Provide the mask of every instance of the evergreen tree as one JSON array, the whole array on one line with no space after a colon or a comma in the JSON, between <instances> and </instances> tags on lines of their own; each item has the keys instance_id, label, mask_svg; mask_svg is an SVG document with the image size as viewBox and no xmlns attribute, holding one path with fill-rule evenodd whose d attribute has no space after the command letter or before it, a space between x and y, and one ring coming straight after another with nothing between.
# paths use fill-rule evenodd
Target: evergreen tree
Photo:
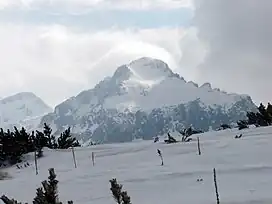
<instances>
[{"instance_id":1,"label":"evergreen tree","mask_svg":"<svg viewBox=\"0 0 272 204\"><path fill-rule=\"evenodd\" d=\"M266 108L265 107L261 102L258 108L259 112L263 115L265 115L266 111Z\"/></svg>"},{"instance_id":2,"label":"evergreen tree","mask_svg":"<svg viewBox=\"0 0 272 204\"><path fill-rule=\"evenodd\" d=\"M45 137L46 137L48 142L47 146L52 149L55 149L57 146L55 137L52 135L52 130L49 125L48 126L45 122L44 124L44 128L43 132Z\"/></svg>"},{"instance_id":3,"label":"evergreen tree","mask_svg":"<svg viewBox=\"0 0 272 204\"><path fill-rule=\"evenodd\" d=\"M257 125L257 114L254 112L247 112L248 123L249 125L253 125L253 124Z\"/></svg>"},{"instance_id":4,"label":"evergreen tree","mask_svg":"<svg viewBox=\"0 0 272 204\"><path fill-rule=\"evenodd\" d=\"M5 160L7 160L11 165L16 164L16 163L21 161L21 155L25 153L25 152L21 145L20 146L20 142L13 132L11 132L8 128L7 132L4 132L3 141L3 145L2 147L3 153L5 156Z\"/></svg>"},{"instance_id":5,"label":"evergreen tree","mask_svg":"<svg viewBox=\"0 0 272 204\"><path fill-rule=\"evenodd\" d=\"M36 132L32 131L30 136L29 139L31 146L32 144L32 148L33 150L32 151L36 149L35 140L36 140L35 133Z\"/></svg>"},{"instance_id":6,"label":"evergreen tree","mask_svg":"<svg viewBox=\"0 0 272 204\"><path fill-rule=\"evenodd\" d=\"M240 130L248 128L248 124L247 121L243 120L241 120L237 122L238 128Z\"/></svg>"},{"instance_id":7,"label":"evergreen tree","mask_svg":"<svg viewBox=\"0 0 272 204\"><path fill-rule=\"evenodd\" d=\"M47 203L54 204L59 204L58 195L57 187L58 181L57 179L56 181L56 175L53 168L49 169L49 174L48 181L44 181L43 180L42 185L44 189L44 197L47 202Z\"/></svg>"},{"instance_id":8,"label":"evergreen tree","mask_svg":"<svg viewBox=\"0 0 272 204\"><path fill-rule=\"evenodd\" d=\"M0 130L0 167L2 166L4 161L5 161L6 157L5 153L3 149L4 145L4 132L2 128Z\"/></svg>"},{"instance_id":9,"label":"evergreen tree","mask_svg":"<svg viewBox=\"0 0 272 204\"><path fill-rule=\"evenodd\" d=\"M131 204L130 197L130 195L129 197L126 191L122 191L122 187L124 187L120 184L118 184L116 179L111 179L113 180L110 180L111 187L110 189L112 193L114 199L117 203L118 204Z\"/></svg>"},{"instance_id":10,"label":"evergreen tree","mask_svg":"<svg viewBox=\"0 0 272 204\"><path fill-rule=\"evenodd\" d=\"M49 138L45 137L44 133L36 130L35 141L35 145L37 149L40 149L44 147L48 146L48 139Z\"/></svg>"},{"instance_id":11,"label":"evergreen tree","mask_svg":"<svg viewBox=\"0 0 272 204\"><path fill-rule=\"evenodd\" d=\"M70 127L67 129L62 133L61 134L59 138L58 139L58 148L61 149L66 149L70 147L75 147L80 146L79 142L74 138L72 137Z\"/></svg>"},{"instance_id":12,"label":"evergreen tree","mask_svg":"<svg viewBox=\"0 0 272 204\"><path fill-rule=\"evenodd\" d=\"M265 126L271 125L271 118L268 113L267 110L263 104L261 103L258 109L262 117L262 122L261 120L262 124L260 125Z\"/></svg>"},{"instance_id":13,"label":"evergreen tree","mask_svg":"<svg viewBox=\"0 0 272 204\"><path fill-rule=\"evenodd\" d=\"M45 196L42 188L38 188L36 191L36 196L33 201L33 204L47 204Z\"/></svg>"},{"instance_id":14,"label":"evergreen tree","mask_svg":"<svg viewBox=\"0 0 272 204\"><path fill-rule=\"evenodd\" d=\"M44 124L44 128L43 133L46 138L47 138L48 144L47 144L49 148L52 148L52 144L51 137L52 130L49 125L48 126L45 122Z\"/></svg>"},{"instance_id":15,"label":"evergreen tree","mask_svg":"<svg viewBox=\"0 0 272 204\"><path fill-rule=\"evenodd\" d=\"M268 126L272 124L272 105L269 103L268 102L267 108L261 103L258 108L258 112L248 112L247 115L248 120L248 124L254 124L256 126Z\"/></svg>"},{"instance_id":16,"label":"evergreen tree","mask_svg":"<svg viewBox=\"0 0 272 204\"><path fill-rule=\"evenodd\" d=\"M223 130L227 129L231 129L230 125L226 124L221 124L220 127L220 129L224 129Z\"/></svg>"},{"instance_id":17,"label":"evergreen tree","mask_svg":"<svg viewBox=\"0 0 272 204\"><path fill-rule=\"evenodd\" d=\"M268 114L269 114L270 117L272 117L272 106L268 101L267 109L266 109Z\"/></svg>"}]
</instances>

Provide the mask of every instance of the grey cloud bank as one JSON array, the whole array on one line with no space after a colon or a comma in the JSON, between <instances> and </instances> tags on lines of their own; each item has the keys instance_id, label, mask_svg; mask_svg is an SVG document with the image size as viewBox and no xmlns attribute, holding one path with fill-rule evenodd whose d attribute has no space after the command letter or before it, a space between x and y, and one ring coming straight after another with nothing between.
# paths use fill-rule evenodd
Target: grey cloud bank
<instances>
[{"instance_id":1,"label":"grey cloud bank","mask_svg":"<svg viewBox=\"0 0 272 204\"><path fill-rule=\"evenodd\" d=\"M272 73L270 59L272 48L272 42L270 38L272 31L272 26L269 20L272 7L272 2L267 0L260 1L254 0L196 0L195 3L193 24L194 28L183 27L171 25L162 28L156 21L153 26L150 18L146 25L141 24L138 28L129 28L129 19L125 22L126 28L99 28L88 30L86 24L81 24L82 29L74 30L74 27L63 23L66 19L56 24L41 22L39 18L34 22L30 22L31 15L19 22L5 19L0 22L0 54L2 58L0 62L0 74L6 76L0 82L0 96L4 97L22 91L33 91L52 106L56 105L65 99L80 92L81 90L91 88L106 76L110 75L120 65L143 56L162 59L169 64L173 71L177 72L187 80L193 80L200 84L208 81L212 83L213 87L218 87L227 91L250 94L256 102L272 100L272 96L269 96L269 88L272 84L270 77ZM128 8L137 1L131 1L131 5L123 6L122 9ZM84 2L71 0L70 4ZM10 1L1 1L8 5ZM169 18L163 25L168 25ZM135 20L138 12L134 12ZM172 12L169 10L164 13Z\"/></svg>"},{"instance_id":2,"label":"grey cloud bank","mask_svg":"<svg viewBox=\"0 0 272 204\"><path fill-rule=\"evenodd\" d=\"M269 94L272 83L271 78L272 71L271 66L272 42L271 38L272 30L271 14L272 6L272 1L266 0L201 0L195 0L195 7L194 25L198 28L198 36L200 40L208 45L208 53L205 58L203 63L198 68L198 80L204 79L213 82L216 86L227 87L229 90L249 93L257 102L262 101L272 100L271 94Z\"/></svg>"}]
</instances>

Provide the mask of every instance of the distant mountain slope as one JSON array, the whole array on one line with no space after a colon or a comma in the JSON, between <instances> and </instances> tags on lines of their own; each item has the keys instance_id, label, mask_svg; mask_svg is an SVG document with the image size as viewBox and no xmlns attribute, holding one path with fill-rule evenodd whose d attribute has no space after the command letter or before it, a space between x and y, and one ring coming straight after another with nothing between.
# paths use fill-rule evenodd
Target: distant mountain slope
<instances>
[{"instance_id":1,"label":"distant mountain slope","mask_svg":"<svg viewBox=\"0 0 272 204\"><path fill-rule=\"evenodd\" d=\"M0 102L0 127L7 129L8 128L13 128L14 125L18 126L23 125L30 129L34 124L38 125L42 116L50 112L52 112L52 109L47 105L38 97L34 94L29 92L23 92L1 99Z\"/></svg>"},{"instance_id":2,"label":"distant mountain slope","mask_svg":"<svg viewBox=\"0 0 272 204\"><path fill-rule=\"evenodd\" d=\"M246 111L250 111L256 109L256 107L248 95L229 94L218 89L213 89L208 82L199 87L194 82L187 82L177 74L173 73L166 63L156 59L146 58L140 58L127 65L119 66L112 77L107 77L92 89L84 91L75 97L73 97L58 105L53 112L43 117L42 122L50 123L57 132L61 131L66 127L71 126L73 132L81 134L80 139L86 141L91 138L96 141L111 142L129 141L135 138L140 138L149 139L156 135L160 135L170 130L177 130L192 125L197 128L207 130L210 126L217 127L222 123L227 123L234 122L245 117Z\"/></svg>"}]
</instances>

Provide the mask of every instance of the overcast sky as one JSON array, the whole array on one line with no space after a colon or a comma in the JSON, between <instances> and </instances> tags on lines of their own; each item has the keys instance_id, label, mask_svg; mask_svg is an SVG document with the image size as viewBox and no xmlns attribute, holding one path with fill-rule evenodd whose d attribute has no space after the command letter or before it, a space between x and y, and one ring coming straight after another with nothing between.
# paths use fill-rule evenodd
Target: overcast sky
<instances>
[{"instance_id":1,"label":"overcast sky","mask_svg":"<svg viewBox=\"0 0 272 204\"><path fill-rule=\"evenodd\" d=\"M268 0L259 1L255 0L195 0L195 3L190 0L0 0L0 76L0 96L4 97L22 91L30 91L35 93L51 106L55 105L85 89L91 88L106 76L110 76L118 66L143 56L158 58L167 62L172 69L180 74L187 80L192 80L200 84L209 81L213 87L218 87L226 91L250 94L256 102L272 100L270 92L272 71L270 67L270 54L272 50L272 43L270 39L272 27L268 19L271 14L272 1Z\"/></svg>"}]
</instances>

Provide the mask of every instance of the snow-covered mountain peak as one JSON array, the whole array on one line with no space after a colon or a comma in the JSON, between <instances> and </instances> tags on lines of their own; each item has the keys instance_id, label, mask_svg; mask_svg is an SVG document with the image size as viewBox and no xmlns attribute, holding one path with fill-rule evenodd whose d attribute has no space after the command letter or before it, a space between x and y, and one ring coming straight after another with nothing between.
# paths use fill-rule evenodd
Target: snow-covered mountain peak
<instances>
[{"instance_id":1,"label":"snow-covered mountain peak","mask_svg":"<svg viewBox=\"0 0 272 204\"><path fill-rule=\"evenodd\" d=\"M173 76L174 74L171 69L170 69L166 63L160 60L151 58L144 57L133 61L129 64L127 65L131 72L132 72L133 76L138 78L144 81L157 80L163 79L167 77Z\"/></svg>"},{"instance_id":2,"label":"snow-covered mountain peak","mask_svg":"<svg viewBox=\"0 0 272 204\"><path fill-rule=\"evenodd\" d=\"M118 67L116 71L114 73L112 78L113 80L121 82L129 79L133 74L132 72L127 65L123 65L119 67Z\"/></svg>"},{"instance_id":3,"label":"snow-covered mountain peak","mask_svg":"<svg viewBox=\"0 0 272 204\"><path fill-rule=\"evenodd\" d=\"M10 96L7 97L2 99L1 102L2 104L16 101L27 100L31 100L37 98L37 96L31 92L20 92L22 93L18 93L14 95Z\"/></svg>"},{"instance_id":4,"label":"snow-covered mountain peak","mask_svg":"<svg viewBox=\"0 0 272 204\"><path fill-rule=\"evenodd\" d=\"M103 80L91 90L85 91L79 94L70 104L77 110L82 109L82 113L86 111L81 108L82 103L89 107L86 108L90 110L90 106L95 107L102 107L105 109L115 109L122 112L128 110L131 112L135 112L139 110L149 112L156 108L175 106L179 104L186 104L199 99L200 103L207 107L214 107L215 104L222 107L227 110L237 102L245 98L241 95L224 93L217 90L213 90L210 83L205 83L199 87L193 82L187 82L177 74L173 73L166 63L160 60L145 57L132 61L131 63L118 67L113 76Z\"/></svg>"},{"instance_id":5,"label":"snow-covered mountain peak","mask_svg":"<svg viewBox=\"0 0 272 204\"><path fill-rule=\"evenodd\" d=\"M33 93L29 92L22 92L11 96L9 96L0 100L0 126L4 128L11 128L15 125L23 124L25 120L28 120L34 117L42 116L52 111L51 107L47 105L38 97Z\"/></svg>"},{"instance_id":6,"label":"snow-covered mountain peak","mask_svg":"<svg viewBox=\"0 0 272 204\"><path fill-rule=\"evenodd\" d=\"M41 126L45 122L52 125L53 130L59 133L71 125L73 133L78 133L83 141L87 141L91 138L95 141L104 141L108 142L119 141L129 141L133 137L142 138L151 138L155 135L167 133L170 129L174 130L178 130L191 125L196 128L200 128L206 130L211 126L215 128L224 123L228 124L234 121L244 119L247 111L255 110L257 108L249 96L225 93L218 90L213 90L210 83L206 83L199 87L193 82L187 82L177 74L173 73L166 63L159 60L148 58L141 58L128 64L120 66L115 72L112 77L107 77L92 89L83 91L77 95L56 106L55 111L43 117L40 124Z\"/></svg>"},{"instance_id":7,"label":"snow-covered mountain peak","mask_svg":"<svg viewBox=\"0 0 272 204\"><path fill-rule=\"evenodd\" d=\"M118 92L118 95L131 94L135 95L137 93L140 95L144 96L146 92L147 92L153 87L161 83L166 80L174 77L178 79L178 80L182 80L182 78L176 74L173 73L166 63L160 60L151 58L144 57L139 59L135 60L128 64L123 65L117 68L110 80L105 80L99 84L100 92L102 87L105 91L103 84L107 84L106 87L110 86L110 89L116 93ZM110 91L109 95L114 94Z\"/></svg>"},{"instance_id":8,"label":"snow-covered mountain peak","mask_svg":"<svg viewBox=\"0 0 272 204\"><path fill-rule=\"evenodd\" d=\"M134 83L139 84L150 86L159 82L167 78L168 77L176 76L168 66L166 63L160 60L151 58L144 57L139 59L135 60L128 64L118 67L113 76L112 79L118 84L121 82L132 84Z\"/></svg>"}]
</instances>

